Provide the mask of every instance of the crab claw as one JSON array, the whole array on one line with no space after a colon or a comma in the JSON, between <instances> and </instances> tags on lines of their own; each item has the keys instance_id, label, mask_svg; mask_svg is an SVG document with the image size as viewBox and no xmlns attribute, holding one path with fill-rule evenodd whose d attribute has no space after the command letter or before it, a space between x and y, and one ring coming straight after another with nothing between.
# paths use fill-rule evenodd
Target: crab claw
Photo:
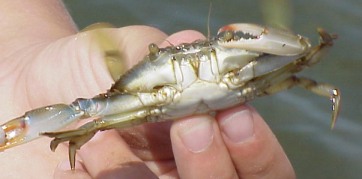
<instances>
[{"instance_id":1,"label":"crab claw","mask_svg":"<svg viewBox=\"0 0 362 179\"><path fill-rule=\"evenodd\" d=\"M227 48L241 48L246 50L267 53L275 55L289 56L293 56L302 54L308 51L311 46L307 39L299 35L293 34L287 31L273 28L268 28L253 24L243 23L238 23L225 26L219 29L218 34L225 32L232 32L232 35L228 34L227 39L225 36L224 41L219 42L220 45ZM241 34L247 36L247 37L240 36L237 34Z\"/></svg>"},{"instance_id":2,"label":"crab claw","mask_svg":"<svg viewBox=\"0 0 362 179\"><path fill-rule=\"evenodd\" d=\"M82 113L80 113L70 106L63 104L58 104L56 105L48 106L32 110L17 118L11 120L1 125L0 126L0 151L25 143L40 137L40 133L46 131L54 131L59 129L74 121L82 116Z\"/></svg>"}]
</instances>

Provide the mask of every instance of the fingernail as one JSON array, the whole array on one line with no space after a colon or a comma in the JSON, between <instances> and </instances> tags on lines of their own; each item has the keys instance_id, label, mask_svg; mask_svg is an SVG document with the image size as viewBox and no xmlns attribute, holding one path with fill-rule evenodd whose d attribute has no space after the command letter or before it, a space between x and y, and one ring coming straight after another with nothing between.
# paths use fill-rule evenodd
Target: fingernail
<instances>
[{"instance_id":1,"label":"fingernail","mask_svg":"<svg viewBox=\"0 0 362 179\"><path fill-rule=\"evenodd\" d=\"M206 117L197 117L199 118L190 119L184 123L178 133L182 141L187 149L192 152L197 153L201 152L207 149L210 144L212 143L213 137L213 131L212 122L210 118Z\"/></svg>"},{"instance_id":2,"label":"fingernail","mask_svg":"<svg viewBox=\"0 0 362 179\"><path fill-rule=\"evenodd\" d=\"M249 109L246 109L239 111L229 115L230 116L225 116L224 120L221 121L221 129L222 131L232 142L237 143L243 142L254 136L254 124L252 115Z\"/></svg>"}]
</instances>

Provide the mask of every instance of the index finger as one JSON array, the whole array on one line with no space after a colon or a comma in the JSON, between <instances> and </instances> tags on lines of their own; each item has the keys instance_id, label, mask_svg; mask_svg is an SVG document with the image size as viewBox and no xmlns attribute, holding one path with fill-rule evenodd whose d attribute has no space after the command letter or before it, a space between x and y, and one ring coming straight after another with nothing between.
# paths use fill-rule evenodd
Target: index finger
<instances>
[{"instance_id":1,"label":"index finger","mask_svg":"<svg viewBox=\"0 0 362 179\"><path fill-rule=\"evenodd\" d=\"M244 178L295 178L295 174L291 164L277 139L268 126L258 113L252 108L248 106L239 106L219 113L217 116L218 122L221 129L223 138L232 160L238 173L239 177Z\"/></svg>"}]
</instances>

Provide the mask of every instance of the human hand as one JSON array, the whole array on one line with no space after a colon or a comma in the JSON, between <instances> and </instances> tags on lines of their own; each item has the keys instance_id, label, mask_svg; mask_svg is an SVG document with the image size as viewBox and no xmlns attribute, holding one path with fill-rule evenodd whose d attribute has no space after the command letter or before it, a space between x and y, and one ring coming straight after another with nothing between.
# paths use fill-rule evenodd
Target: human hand
<instances>
[{"instance_id":1,"label":"human hand","mask_svg":"<svg viewBox=\"0 0 362 179\"><path fill-rule=\"evenodd\" d=\"M217 113L215 118L206 115L194 116L175 121L172 125L169 139L167 124L152 124L143 128L132 129L120 133L113 131L100 132L78 152L79 159L76 164L76 171L71 171L67 160L63 161L57 168L55 172L55 178L153 178L295 178L294 171L276 138L263 120L252 107L240 106ZM124 134L124 132L131 132L131 134Z\"/></svg>"},{"instance_id":2,"label":"human hand","mask_svg":"<svg viewBox=\"0 0 362 179\"><path fill-rule=\"evenodd\" d=\"M178 120L172 123L168 122L164 123L147 124L137 127L121 130L117 132L113 131L100 132L90 141L83 146L78 152L78 157L75 171L70 171L68 159L62 162L55 171L55 178L180 178L295 178L293 169L274 135L263 120L254 109L248 106L240 106L220 112L214 117L206 115L194 116ZM182 31L167 37L161 45L176 44L183 42L191 42L197 39L204 38L200 33L193 31ZM130 28L134 32L140 30L133 27L126 27L122 29ZM131 34L126 37L130 39L139 37L139 35L131 36ZM145 28L146 31L151 30L147 35L158 32Z\"/></svg>"},{"instance_id":3,"label":"human hand","mask_svg":"<svg viewBox=\"0 0 362 179\"><path fill-rule=\"evenodd\" d=\"M272 133L260 116L251 107L241 106L221 112L215 118L205 115L195 116L175 121L170 128L171 123L163 123L149 124L116 132L112 131L99 132L94 138L79 150L75 171L70 171L67 159L67 146L63 145L59 146L55 154L48 149L50 139L44 138L8 150L1 154L0 162L5 163L0 170L0 178L49 178L53 175L53 171L59 161L63 161L56 169L53 177L60 178L92 178L151 177L215 178L223 177L228 178L256 178L260 177L281 178L294 178L293 170L281 147ZM16 7L23 6L40 14L34 14L24 22L21 18L21 13L14 17L9 16L9 23L2 23L7 26L2 34L0 43L2 47L0 69L0 86L1 92L0 97L1 123L20 115L27 110L44 105L63 102L68 103L79 97L91 97L108 89L112 81L104 64L102 51L92 39L92 32L77 34L75 29L64 10L56 1L39 1L19 2ZM133 64L147 53L147 47L149 43L157 43L162 45L190 42L204 37L195 31L185 31L177 33L168 37L160 31L153 28L142 26L132 26L119 29L110 29L104 30L118 42L120 51L124 53L125 59ZM51 14L43 9L44 5L53 7Z\"/></svg>"}]
</instances>

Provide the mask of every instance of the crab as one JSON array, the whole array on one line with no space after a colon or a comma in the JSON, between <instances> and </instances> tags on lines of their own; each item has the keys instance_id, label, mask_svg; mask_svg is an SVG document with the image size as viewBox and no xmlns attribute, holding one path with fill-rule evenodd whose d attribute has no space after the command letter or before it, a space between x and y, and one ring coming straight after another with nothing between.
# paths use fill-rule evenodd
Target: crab
<instances>
[{"instance_id":1,"label":"crab","mask_svg":"<svg viewBox=\"0 0 362 179\"><path fill-rule=\"evenodd\" d=\"M34 109L17 118L11 120L1 125L0 130L0 151L31 141L41 136L46 136L54 138L50 145L51 150L55 150L60 143L69 141L69 157L71 168L75 169L75 159L76 151L99 131L117 128L124 128L151 122L159 122L169 120L173 120L191 115L211 113L245 103L257 97L271 95L294 86L299 86L319 95L327 97L332 101L332 129L336 121L338 115L340 103L340 92L336 87L295 75L304 69L317 63L326 50L331 47L336 36L330 34L322 29L318 29L321 40L319 45L312 47L307 38L284 30L247 23L238 23L221 27L216 37L205 40L198 40L194 42L161 48L154 44L149 44L149 52L140 63L119 78L107 92L98 95L90 99L77 99L70 104L56 104ZM64 127L75 121L91 117L95 119L74 130L59 131Z\"/></svg>"}]
</instances>

